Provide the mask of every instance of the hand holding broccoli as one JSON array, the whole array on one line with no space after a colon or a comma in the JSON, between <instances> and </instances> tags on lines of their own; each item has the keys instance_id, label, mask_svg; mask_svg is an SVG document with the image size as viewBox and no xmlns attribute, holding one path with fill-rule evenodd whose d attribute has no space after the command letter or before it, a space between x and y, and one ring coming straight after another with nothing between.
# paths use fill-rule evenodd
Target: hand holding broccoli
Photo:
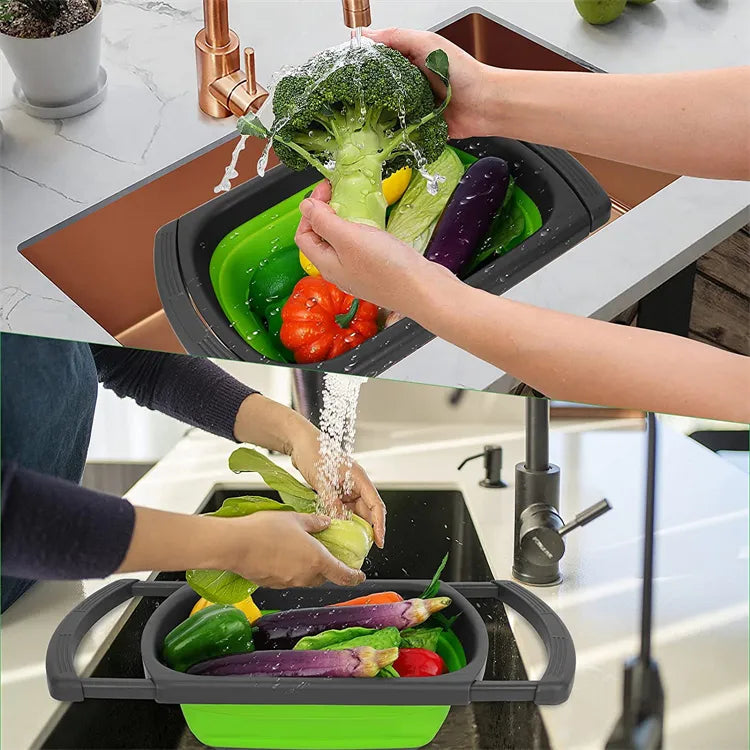
<instances>
[{"instance_id":1,"label":"hand holding broccoli","mask_svg":"<svg viewBox=\"0 0 750 750\"><path fill-rule=\"evenodd\" d=\"M425 62L431 51L439 48L448 56L453 94L450 107L445 112L450 137L457 139L498 134L486 107L488 100L488 74L491 68L481 63L461 48L444 38L432 32L393 28L373 31L365 30L364 34L375 42L396 50L425 73L438 97L444 96L445 87L438 77L431 72Z\"/></svg>"}]
</instances>

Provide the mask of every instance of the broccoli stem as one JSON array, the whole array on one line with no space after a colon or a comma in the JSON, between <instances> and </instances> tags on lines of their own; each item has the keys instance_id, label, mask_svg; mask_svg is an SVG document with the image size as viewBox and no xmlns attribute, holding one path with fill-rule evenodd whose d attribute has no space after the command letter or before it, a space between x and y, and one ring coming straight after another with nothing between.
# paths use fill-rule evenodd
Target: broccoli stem
<instances>
[{"instance_id":1,"label":"broccoli stem","mask_svg":"<svg viewBox=\"0 0 750 750\"><path fill-rule=\"evenodd\" d=\"M335 156L336 166L329 177L332 189L331 206L337 215L350 221L384 229L387 205L382 188L382 171L383 165L382 144L379 134L369 129L359 129L341 136Z\"/></svg>"},{"instance_id":2,"label":"broccoli stem","mask_svg":"<svg viewBox=\"0 0 750 750\"><path fill-rule=\"evenodd\" d=\"M382 164L378 155L362 158L356 167L335 170L331 178L332 194L330 205L338 216L347 220L379 228L385 229L387 203L383 194L381 176Z\"/></svg>"}]
</instances>

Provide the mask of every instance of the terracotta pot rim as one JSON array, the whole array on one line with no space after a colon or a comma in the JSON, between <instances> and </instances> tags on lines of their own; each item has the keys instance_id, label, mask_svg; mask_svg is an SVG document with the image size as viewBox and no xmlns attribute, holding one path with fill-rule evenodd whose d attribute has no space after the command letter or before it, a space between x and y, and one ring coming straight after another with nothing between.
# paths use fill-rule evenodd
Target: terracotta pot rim
<instances>
[{"instance_id":1,"label":"terracotta pot rim","mask_svg":"<svg viewBox=\"0 0 750 750\"><path fill-rule=\"evenodd\" d=\"M5 32L0 31L0 38L13 39L22 42L41 42L47 40L51 40L68 37L78 32L82 31L92 24L101 14L103 6L103 0L98 0L94 15L87 23L61 35L42 37L34 37L30 38L26 37L20 37L4 33Z\"/></svg>"}]
</instances>

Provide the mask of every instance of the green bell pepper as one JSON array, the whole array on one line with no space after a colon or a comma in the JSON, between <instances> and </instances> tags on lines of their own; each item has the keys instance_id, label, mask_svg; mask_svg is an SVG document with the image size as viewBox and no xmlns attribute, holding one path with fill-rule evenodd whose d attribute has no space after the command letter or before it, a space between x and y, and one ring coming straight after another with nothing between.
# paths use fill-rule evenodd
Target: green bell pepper
<instances>
[{"instance_id":1,"label":"green bell pepper","mask_svg":"<svg viewBox=\"0 0 750 750\"><path fill-rule=\"evenodd\" d=\"M293 362L293 355L281 344L280 331L282 322L281 309L293 291L298 281L305 275L299 260L299 252L295 244L273 252L252 271L248 285L248 304L251 310L265 321L267 329L286 361Z\"/></svg>"},{"instance_id":2,"label":"green bell pepper","mask_svg":"<svg viewBox=\"0 0 750 750\"><path fill-rule=\"evenodd\" d=\"M265 314L269 308L280 306L281 301L289 297L298 281L305 275L299 260L299 251L295 245L291 245L273 252L254 269L250 275L248 286L248 305L256 313Z\"/></svg>"},{"instance_id":3,"label":"green bell pepper","mask_svg":"<svg viewBox=\"0 0 750 750\"><path fill-rule=\"evenodd\" d=\"M217 604L200 610L178 625L165 637L163 647L163 657L168 666L178 671L186 672L191 666L216 657L252 652L254 648L252 633L252 626L243 612L234 606Z\"/></svg>"}]
</instances>

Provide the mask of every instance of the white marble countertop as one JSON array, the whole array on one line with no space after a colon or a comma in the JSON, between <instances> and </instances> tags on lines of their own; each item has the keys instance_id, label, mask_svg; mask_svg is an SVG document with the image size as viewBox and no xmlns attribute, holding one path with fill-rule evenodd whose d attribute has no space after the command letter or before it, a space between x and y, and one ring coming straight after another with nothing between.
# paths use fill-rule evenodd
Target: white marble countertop
<instances>
[{"instance_id":1,"label":"white marble countertop","mask_svg":"<svg viewBox=\"0 0 750 750\"><path fill-rule=\"evenodd\" d=\"M193 38L201 23L200 0L157 1L104 0L104 64L110 77L107 100L93 112L67 121L38 121L27 116L12 102L12 75L3 58L0 62L0 116L4 130L0 162L2 194L0 330L114 343L111 337L16 251L19 243L224 137L234 125L202 116L196 105ZM747 221L750 185L682 178L509 291L511 298L588 316L607 318L624 309L696 259ZM660 0L653 6L628 13L609 27L593 27L582 22L570 0L486 0L481 8L550 46L608 72L651 72L748 64L745 30L750 26L750 4L738 1ZM339 0L271 1L232 0L229 20L243 43L255 46L259 80L266 81L284 64L303 60L322 47L341 42L344 35ZM384 377L506 391L509 381L501 371L442 341L436 339L385 372ZM402 2L374 0L373 24L432 28L468 7L455 0Z\"/></svg>"},{"instance_id":2,"label":"white marble countertop","mask_svg":"<svg viewBox=\"0 0 750 750\"><path fill-rule=\"evenodd\" d=\"M667 693L666 747L675 750L743 750L747 747L748 659L748 475L666 425L661 432L658 500L654 654L659 663ZM549 457L562 468L562 513L567 518L605 496L614 509L592 525L569 536L561 568L565 579L559 587L533 590L561 615L574 639L578 656L574 690L566 704L541 709L554 750L600 750L620 710L622 662L636 652L641 568L645 438L637 423L608 421L553 427ZM444 426L420 431L419 442L401 440L398 428L367 437L368 448L356 456L380 488L456 488L463 493L495 578L510 578L513 525L513 476L506 470L507 490L488 490L477 485L483 470L478 461L457 472L458 461L490 442L503 445L507 468L523 459L523 430L516 425L495 426L491 432L485 423L468 438L464 429L452 435ZM63 708L48 696L44 673L44 653L54 628L73 606L109 581L39 584L3 617L2 662L2 746L19 750L38 747L40 736ZM230 444L194 430L127 494L132 502L174 511L194 512L216 485L240 487L253 484L227 471ZM125 606L101 620L79 652L79 669L89 672L114 636L129 607ZM511 624L531 679L540 676L546 660L537 636L511 611Z\"/></svg>"}]
</instances>

